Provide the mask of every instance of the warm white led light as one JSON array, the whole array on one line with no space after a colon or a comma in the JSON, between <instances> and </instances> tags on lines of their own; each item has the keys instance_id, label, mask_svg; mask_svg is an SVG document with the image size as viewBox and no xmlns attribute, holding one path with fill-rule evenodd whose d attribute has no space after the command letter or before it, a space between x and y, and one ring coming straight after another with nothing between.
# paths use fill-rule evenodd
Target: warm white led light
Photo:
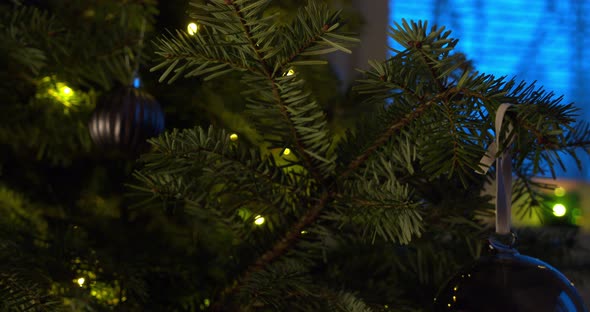
<instances>
[{"instance_id":1,"label":"warm white led light","mask_svg":"<svg viewBox=\"0 0 590 312\"><path fill-rule=\"evenodd\" d=\"M190 23L189 23L187 27L187 31L189 35L193 35L197 33L198 31L199 26L196 23L192 22Z\"/></svg>"},{"instance_id":2,"label":"warm white led light","mask_svg":"<svg viewBox=\"0 0 590 312\"><path fill-rule=\"evenodd\" d=\"M255 218L254 222L256 225L260 225L264 224L265 220L265 218L259 215L258 214Z\"/></svg>"}]
</instances>

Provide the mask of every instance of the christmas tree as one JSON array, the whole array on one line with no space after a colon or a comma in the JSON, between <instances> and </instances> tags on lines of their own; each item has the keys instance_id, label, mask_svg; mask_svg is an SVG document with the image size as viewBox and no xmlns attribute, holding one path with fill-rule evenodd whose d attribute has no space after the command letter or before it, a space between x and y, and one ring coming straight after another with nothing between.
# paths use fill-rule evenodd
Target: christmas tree
<instances>
[{"instance_id":1,"label":"christmas tree","mask_svg":"<svg viewBox=\"0 0 590 312\"><path fill-rule=\"evenodd\" d=\"M439 288L458 268L483 254L490 227L484 220L495 212L485 189L493 176L478 173L488 146L500 135L502 151L514 145L514 201L521 203L522 214L543 210L543 187L532 178L554 172L562 157L576 157L580 148L587 149L590 136L587 124L575 121L576 107L535 85L478 72L463 54L455 52L458 41L448 29L421 21L401 21L389 30L398 46L391 48L392 56L384 61L371 61L350 94L338 94L336 80L328 65L327 54L350 52L359 42L344 24L342 14L323 1L279 3L268 0L211 0L190 2L189 12L196 25L169 33L161 29L180 26L157 19L157 2L84 1L39 3L19 1L3 5L0 28L3 37L1 94L4 101L0 136L3 147L0 193L0 308L7 311L414 311L429 310ZM168 131L149 141L150 150L139 158L97 154L88 134L87 123L99 97L119 85L129 85L137 76L166 109ZM511 129L493 133L495 112L502 103L513 103L507 116ZM180 2L160 7L180 14L187 3Z\"/></svg>"}]
</instances>

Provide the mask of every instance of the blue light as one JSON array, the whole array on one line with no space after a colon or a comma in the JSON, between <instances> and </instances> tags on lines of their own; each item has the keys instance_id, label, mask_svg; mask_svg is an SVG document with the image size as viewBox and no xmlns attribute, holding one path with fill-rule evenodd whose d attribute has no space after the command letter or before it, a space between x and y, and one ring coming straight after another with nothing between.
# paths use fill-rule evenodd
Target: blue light
<instances>
[{"instance_id":1,"label":"blue light","mask_svg":"<svg viewBox=\"0 0 590 312\"><path fill-rule=\"evenodd\" d=\"M141 81L139 77L135 77L133 81L133 87L136 88L140 88L141 84Z\"/></svg>"},{"instance_id":2,"label":"blue light","mask_svg":"<svg viewBox=\"0 0 590 312\"><path fill-rule=\"evenodd\" d=\"M478 71L496 76L514 77L519 82L523 80L529 83L537 81L536 85L553 92L558 96L564 95L563 104L574 102L581 110L579 120L590 120L590 89L586 86L590 78L590 55L585 52L590 43L590 1L556 1L510 0L483 1L479 0L438 0L404 1L389 0L389 20L392 27L395 22L401 23L401 19L429 21L429 25L443 26L452 31L451 37L459 39L457 50L466 54L473 62ZM586 160L583 166L587 172L579 173L572 158L563 157L566 167L570 169L566 172L557 171L558 177L590 178L590 165ZM389 45L395 47L393 40L389 38Z\"/></svg>"}]
</instances>

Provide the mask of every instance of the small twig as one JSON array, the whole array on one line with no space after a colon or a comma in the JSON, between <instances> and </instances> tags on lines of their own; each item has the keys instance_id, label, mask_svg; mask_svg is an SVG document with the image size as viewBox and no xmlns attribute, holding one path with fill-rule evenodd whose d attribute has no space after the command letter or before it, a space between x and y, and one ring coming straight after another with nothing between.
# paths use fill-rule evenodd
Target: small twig
<instances>
[{"instance_id":1,"label":"small twig","mask_svg":"<svg viewBox=\"0 0 590 312\"><path fill-rule=\"evenodd\" d=\"M435 103L435 99L431 99L421 105L413 111L400 120L397 121L393 124L381 135L360 155L351 162L343 173L339 175L341 179L348 176L364 163L378 148L385 144L394 133L400 129L406 126L423 114L427 109Z\"/></svg>"},{"instance_id":2,"label":"small twig","mask_svg":"<svg viewBox=\"0 0 590 312\"><path fill-rule=\"evenodd\" d=\"M258 47L253 38L250 27L245 23L245 19L238 5L232 0L225 0L226 4L231 6L238 17L247 38L261 65L272 88L273 97L275 98L282 116L289 125L291 136L294 140L295 146L301 156L306 164L306 167L319 184L323 184L323 179L314 167L310 157L305 151L305 146L302 144L296 129L291 121L289 114L285 105L281 98L280 92L277 86L272 68L267 64L263 54Z\"/></svg>"},{"instance_id":3,"label":"small twig","mask_svg":"<svg viewBox=\"0 0 590 312\"><path fill-rule=\"evenodd\" d=\"M264 269L269 264L282 255L294 244L301 235L301 231L307 226L315 221L319 216L321 211L326 205L336 194L326 191L325 190L315 206L310 209L300 218L298 222L293 225L284 237L284 238L277 242L271 249L266 252L255 261L254 264L250 265L241 278L238 279L236 283L228 287L221 292L221 296L212 307L212 311L218 312L225 311L229 311L223 306L223 298L236 292L251 275Z\"/></svg>"}]
</instances>

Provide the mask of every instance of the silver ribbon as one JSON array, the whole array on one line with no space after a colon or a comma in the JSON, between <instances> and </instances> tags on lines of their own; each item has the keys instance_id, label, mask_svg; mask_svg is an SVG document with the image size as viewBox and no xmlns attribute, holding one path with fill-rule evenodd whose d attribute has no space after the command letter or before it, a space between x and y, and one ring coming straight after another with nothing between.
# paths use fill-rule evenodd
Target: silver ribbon
<instances>
[{"instance_id":1,"label":"silver ribbon","mask_svg":"<svg viewBox=\"0 0 590 312\"><path fill-rule=\"evenodd\" d=\"M512 104L506 103L501 104L496 113L495 124L495 131L496 137L495 142L491 143L486 153L480 162L480 170L477 172L485 175L493 162L496 161L496 196L495 200L496 216L496 233L503 235L510 234L511 214L512 186L512 172L510 148L509 145L501 155L497 155L500 144L500 135L505 114L508 109ZM507 135L510 135L513 126L509 125L507 131Z\"/></svg>"}]
</instances>

